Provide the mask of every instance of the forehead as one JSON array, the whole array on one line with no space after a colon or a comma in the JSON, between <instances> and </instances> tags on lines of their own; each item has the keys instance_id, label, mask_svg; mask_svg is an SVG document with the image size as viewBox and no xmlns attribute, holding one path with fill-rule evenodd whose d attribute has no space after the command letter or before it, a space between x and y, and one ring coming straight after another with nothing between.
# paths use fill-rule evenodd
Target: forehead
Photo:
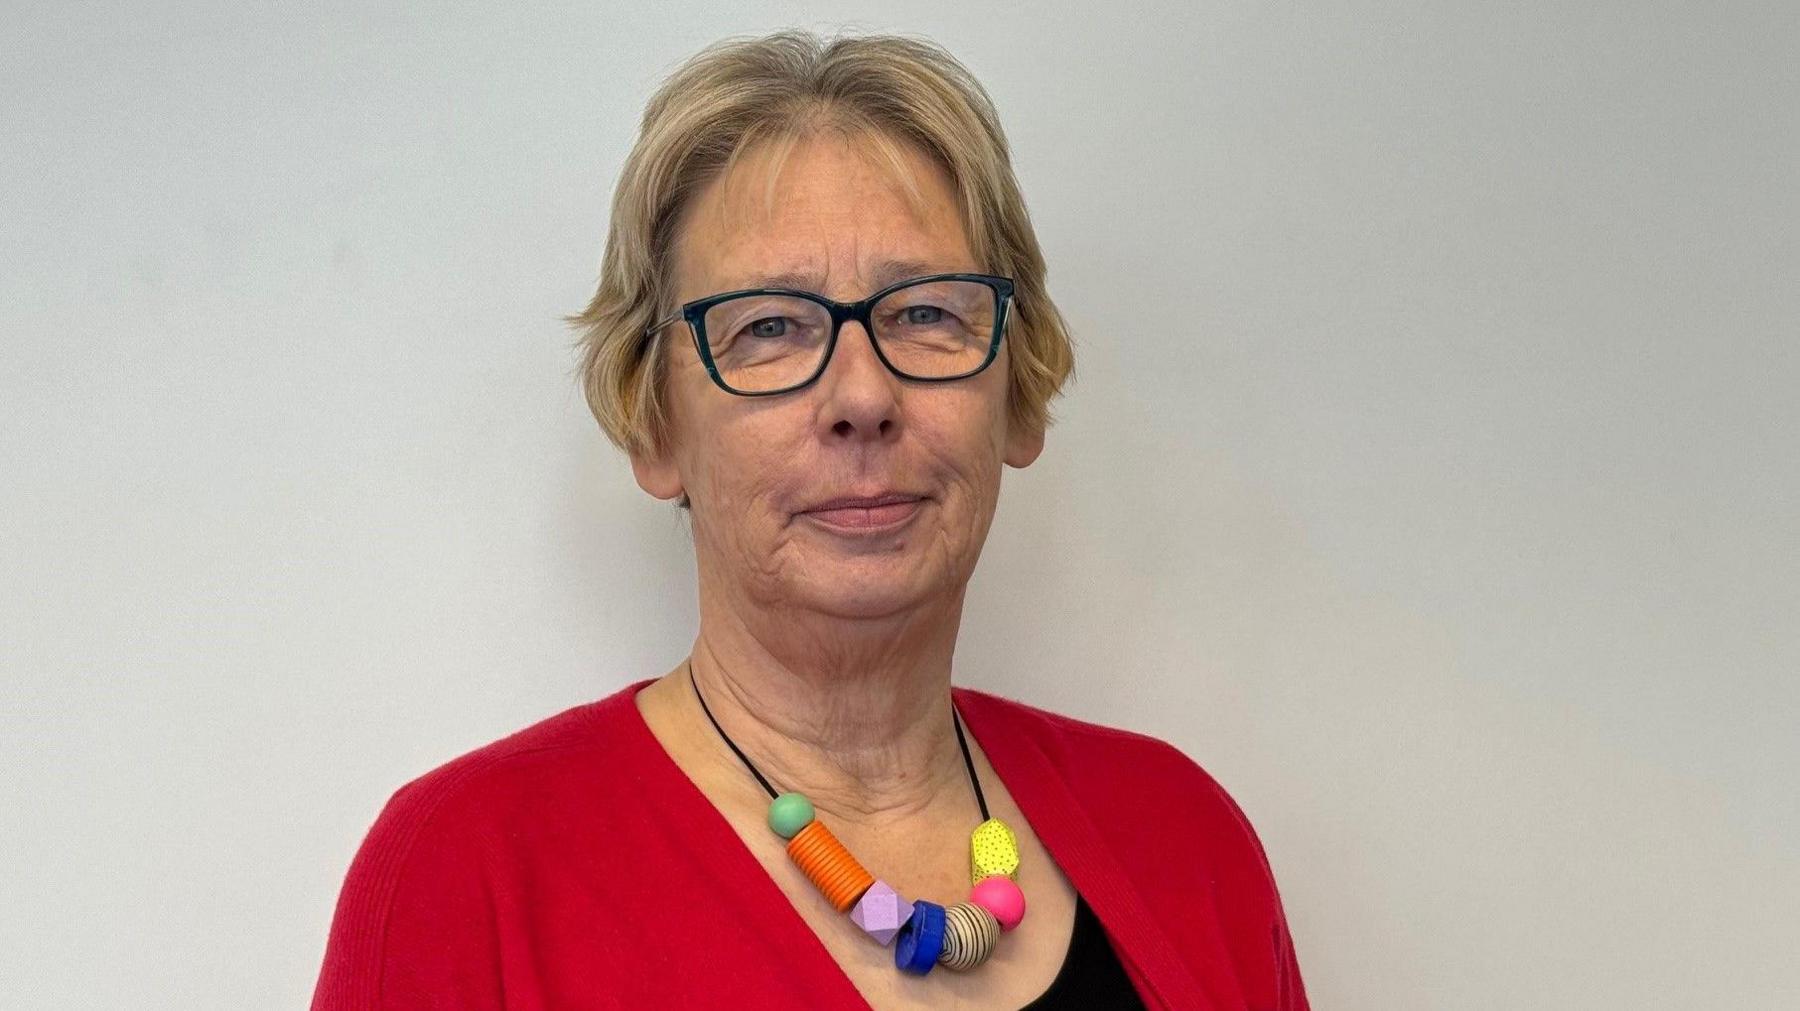
<instances>
[{"instance_id":1,"label":"forehead","mask_svg":"<svg viewBox=\"0 0 1800 1011\"><path fill-rule=\"evenodd\" d=\"M801 287L848 299L895 280L926 273L977 269L951 182L941 166L912 145L896 142L882 144L868 135L831 133L795 139L765 142L746 150L727 173L712 181L692 198L676 237L676 280L682 299L746 287Z\"/></svg>"}]
</instances>

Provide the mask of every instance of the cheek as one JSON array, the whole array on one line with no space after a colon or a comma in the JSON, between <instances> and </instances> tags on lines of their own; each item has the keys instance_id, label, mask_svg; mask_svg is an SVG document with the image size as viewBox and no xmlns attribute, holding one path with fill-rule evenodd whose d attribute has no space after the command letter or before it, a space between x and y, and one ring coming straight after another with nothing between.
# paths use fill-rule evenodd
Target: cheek
<instances>
[{"instance_id":1,"label":"cheek","mask_svg":"<svg viewBox=\"0 0 1800 1011\"><path fill-rule=\"evenodd\" d=\"M932 421L932 453L971 500L971 505L995 497L1000 477L1005 444L1005 412L1002 403L982 389L956 390L957 396L944 404L941 413Z\"/></svg>"},{"instance_id":2,"label":"cheek","mask_svg":"<svg viewBox=\"0 0 1800 1011\"><path fill-rule=\"evenodd\" d=\"M993 457L992 462L997 468L1004 454L1007 439L1009 388L1006 357L1003 353L992 366L978 377L980 384L972 389L980 404L970 411L974 418L972 422L979 430L972 438L981 441Z\"/></svg>"},{"instance_id":3,"label":"cheek","mask_svg":"<svg viewBox=\"0 0 1800 1011\"><path fill-rule=\"evenodd\" d=\"M707 438L693 446L683 467L696 495L719 505L721 522L724 527L742 526L746 520L776 509L795 482L795 469L808 459L800 442L807 430L805 419L787 417L773 407L719 415L705 419Z\"/></svg>"}]
</instances>

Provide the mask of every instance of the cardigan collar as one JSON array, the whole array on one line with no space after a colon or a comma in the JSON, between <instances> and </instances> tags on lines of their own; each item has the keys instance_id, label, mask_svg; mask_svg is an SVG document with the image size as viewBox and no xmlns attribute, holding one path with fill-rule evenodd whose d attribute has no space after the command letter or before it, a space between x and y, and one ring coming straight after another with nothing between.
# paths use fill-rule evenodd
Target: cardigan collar
<instances>
[{"instance_id":1,"label":"cardigan collar","mask_svg":"<svg viewBox=\"0 0 1800 1011\"><path fill-rule=\"evenodd\" d=\"M1026 734L1006 709L1019 704L968 688L952 687L952 696L968 732L973 735L1042 844L1099 917L1133 982L1149 1006L1198 1011L1214 1011L1244 1006L1240 994L1210 994L1196 981L1042 748ZM822 965L819 977L830 980L829 1007L870 1007L864 997L727 820L665 751L635 705L635 694L655 679L642 679L618 693L633 733L641 734L673 789L688 794L690 801L704 808L718 838L713 850L738 865L732 875L763 894L760 900L792 938L796 955ZM1214 950L1223 958L1222 942L1214 936ZM1220 979L1233 979L1227 963Z\"/></svg>"},{"instance_id":2,"label":"cardigan collar","mask_svg":"<svg viewBox=\"0 0 1800 1011\"><path fill-rule=\"evenodd\" d=\"M1047 850L1099 917L1132 979L1149 1006L1207 1011L1241 1008L1246 1006L1214 917L1201 917L1209 929L1209 960L1218 964L1208 978L1226 982L1209 992L1194 976L1089 816L1039 741L1032 739L1017 716L1020 703L968 688L952 687L953 698L963 719Z\"/></svg>"}]
</instances>

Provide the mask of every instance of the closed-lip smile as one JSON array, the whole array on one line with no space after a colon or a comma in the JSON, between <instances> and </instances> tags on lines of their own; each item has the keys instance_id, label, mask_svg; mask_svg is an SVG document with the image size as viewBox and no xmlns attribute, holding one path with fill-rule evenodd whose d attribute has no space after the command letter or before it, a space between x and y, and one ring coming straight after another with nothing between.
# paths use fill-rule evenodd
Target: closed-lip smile
<instances>
[{"instance_id":1,"label":"closed-lip smile","mask_svg":"<svg viewBox=\"0 0 1800 1011\"><path fill-rule=\"evenodd\" d=\"M846 496L832 499L802 510L801 515L837 529L871 531L882 530L902 524L916 513L923 496L900 492L885 492L866 496Z\"/></svg>"}]
</instances>

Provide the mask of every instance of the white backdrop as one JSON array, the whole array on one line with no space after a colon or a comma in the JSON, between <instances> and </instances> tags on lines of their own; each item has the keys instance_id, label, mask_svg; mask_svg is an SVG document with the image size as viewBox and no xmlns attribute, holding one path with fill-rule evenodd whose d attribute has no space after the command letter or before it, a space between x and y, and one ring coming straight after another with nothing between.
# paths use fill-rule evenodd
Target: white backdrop
<instances>
[{"instance_id":1,"label":"white backdrop","mask_svg":"<svg viewBox=\"0 0 1800 1011\"><path fill-rule=\"evenodd\" d=\"M673 508L644 497L583 409L561 316L585 302L597 268L608 198L645 97L678 61L714 37L791 25L921 31L961 56L994 93L1079 351L1079 375L1038 465L1012 473L966 615L958 682L1172 740L1227 784L1261 830L1285 894L1307 983L1320 1009L1800 1007L1800 590L1800 352L1800 17L1794 4L989 4L847 0L837 3L484 5L370 13L364 4L105 9L10 4L0 24L0 277L0 1007L271 1009L305 1004L349 856L392 789L457 753L674 664L693 634L690 550Z\"/></svg>"}]
</instances>

